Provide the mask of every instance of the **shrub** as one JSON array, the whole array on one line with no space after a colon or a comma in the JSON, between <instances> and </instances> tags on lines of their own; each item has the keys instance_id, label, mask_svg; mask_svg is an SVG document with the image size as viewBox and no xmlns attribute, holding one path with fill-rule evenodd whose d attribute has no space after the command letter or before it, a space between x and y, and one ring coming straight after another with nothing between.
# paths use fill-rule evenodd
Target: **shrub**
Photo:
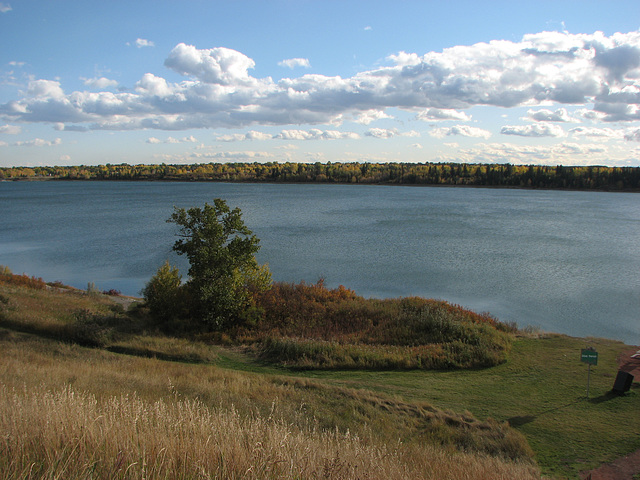
<instances>
[{"instance_id":1,"label":"shrub","mask_svg":"<svg viewBox=\"0 0 640 480\"><path fill-rule=\"evenodd\" d=\"M167 260L149 281L141 292L149 309L150 315L161 322L168 322L183 317L187 306L187 300L188 292L186 287L182 283L182 278L177 267L172 267Z\"/></svg>"},{"instance_id":2,"label":"shrub","mask_svg":"<svg viewBox=\"0 0 640 480\"><path fill-rule=\"evenodd\" d=\"M509 327L503 325L488 314L479 314L446 302L413 297L386 300L366 299L341 286L335 289L327 289L322 280L315 284L297 284L275 283L271 289L258 297L258 304L264 314L253 330L255 338L264 340L260 353L264 358L298 368L391 368L402 369L413 368L430 369L475 368L492 366L504 362L512 340Z\"/></svg>"},{"instance_id":3,"label":"shrub","mask_svg":"<svg viewBox=\"0 0 640 480\"><path fill-rule=\"evenodd\" d=\"M19 286L24 286L28 288L39 289L45 289L47 285L42 278L30 277L25 274L20 275L12 274L8 267L0 266L0 283L5 283L14 285Z\"/></svg>"}]
</instances>

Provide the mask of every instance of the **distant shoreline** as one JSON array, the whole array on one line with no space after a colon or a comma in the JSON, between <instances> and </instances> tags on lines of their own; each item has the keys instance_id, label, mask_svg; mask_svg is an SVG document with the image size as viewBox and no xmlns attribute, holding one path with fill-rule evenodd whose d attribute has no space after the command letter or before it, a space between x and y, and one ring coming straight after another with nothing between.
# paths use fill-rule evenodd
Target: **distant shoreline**
<instances>
[{"instance_id":1,"label":"distant shoreline","mask_svg":"<svg viewBox=\"0 0 640 480\"><path fill-rule=\"evenodd\" d=\"M199 182L294 184L386 185L405 186L438 186L494 188L625 192L640 192L640 167L515 165L507 164L407 163L272 163L226 163L159 165L114 165L22 167L0 167L0 180L21 181L63 181L67 180Z\"/></svg>"},{"instance_id":2,"label":"distant shoreline","mask_svg":"<svg viewBox=\"0 0 640 480\"><path fill-rule=\"evenodd\" d=\"M108 182L124 183L128 182L171 183L211 183L244 184L301 185L341 185L357 187L361 186L398 187L413 187L420 188L424 187L439 188L468 188L491 189L537 191L568 191L602 193L640 193L640 188L624 189L588 188L546 187L538 187L503 185L479 185L439 184L391 183L364 183L305 181L279 181L257 180L231 180L209 179L204 178L196 179L166 178L107 179L101 178L62 178L40 177L0 179L0 183L21 182Z\"/></svg>"}]
</instances>

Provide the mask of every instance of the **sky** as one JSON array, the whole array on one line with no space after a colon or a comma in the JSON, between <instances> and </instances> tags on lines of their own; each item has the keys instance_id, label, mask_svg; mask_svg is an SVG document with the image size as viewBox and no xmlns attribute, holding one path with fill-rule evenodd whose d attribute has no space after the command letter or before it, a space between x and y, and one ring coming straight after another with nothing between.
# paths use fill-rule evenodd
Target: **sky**
<instances>
[{"instance_id":1,"label":"sky","mask_svg":"<svg viewBox=\"0 0 640 480\"><path fill-rule=\"evenodd\" d=\"M88 0L0 0L0 166L260 162L433 162L640 166L640 3L636 0L441 1L257 0L139 0L99 2Z\"/></svg>"}]
</instances>

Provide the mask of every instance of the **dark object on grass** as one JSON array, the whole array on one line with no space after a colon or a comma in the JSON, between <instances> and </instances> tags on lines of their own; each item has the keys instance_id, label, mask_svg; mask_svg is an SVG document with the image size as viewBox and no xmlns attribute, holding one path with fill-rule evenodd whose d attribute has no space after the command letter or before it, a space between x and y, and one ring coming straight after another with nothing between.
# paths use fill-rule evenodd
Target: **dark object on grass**
<instances>
[{"instance_id":1,"label":"dark object on grass","mask_svg":"<svg viewBox=\"0 0 640 480\"><path fill-rule=\"evenodd\" d=\"M614 385L612 389L613 392L621 395L628 391L629 391L634 379L634 376L627 372L619 370L615 380Z\"/></svg>"}]
</instances>

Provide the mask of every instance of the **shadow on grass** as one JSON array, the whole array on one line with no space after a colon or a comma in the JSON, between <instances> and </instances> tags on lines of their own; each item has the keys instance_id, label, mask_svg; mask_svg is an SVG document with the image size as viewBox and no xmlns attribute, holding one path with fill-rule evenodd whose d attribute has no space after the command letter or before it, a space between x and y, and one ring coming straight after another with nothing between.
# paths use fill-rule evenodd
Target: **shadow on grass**
<instances>
[{"instance_id":1,"label":"shadow on grass","mask_svg":"<svg viewBox=\"0 0 640 480\"><path fill-rule=\"evenodd\" d=\"M603 395L589 399L588 400L590 403L595 404L599 404L618 398L622 396L622 395L612 390L610 390Z\"/></svg>"},{"instance_id":2,"label":"shadow on grass","mask_svg":"<svg viewBox=\"0 0 640 480\"><path fill-rule=\"evenodd\" d=\"M576 404L582 400L580 398L573 401L563 405L544 410L535 415L516 416L506 419L510 426L514 427L518 427L532 422L542 415L558 411Z\"/></svg>"}]
</instances>

